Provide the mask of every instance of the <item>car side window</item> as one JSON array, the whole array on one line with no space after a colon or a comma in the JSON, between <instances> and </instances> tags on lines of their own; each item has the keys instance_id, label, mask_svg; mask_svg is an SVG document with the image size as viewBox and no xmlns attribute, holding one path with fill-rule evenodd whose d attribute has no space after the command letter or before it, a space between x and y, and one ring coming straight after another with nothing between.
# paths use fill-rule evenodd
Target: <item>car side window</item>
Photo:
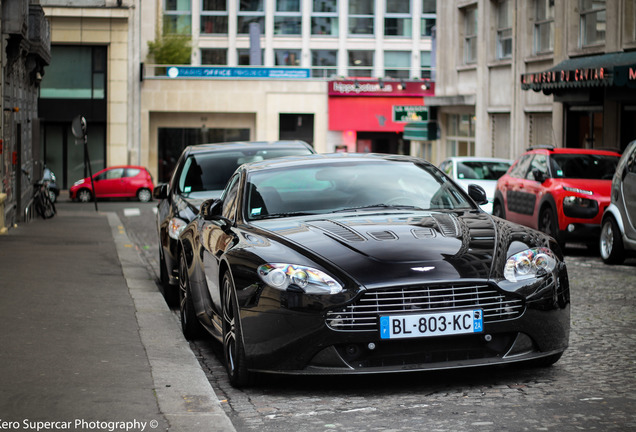
<instances>
[{"instance_id":1,"label":"car side window","mask_svg":"<svg viewBox=\"0 0 636 432\"><path fill-rule=\"evenodd\" d=\"M525 178L525 176L528 171L532 156L531 154L527 154L522 156L512 169L509 174L511 177L518 178Z\"/></svg>"},{"instance_id":2,"label":"car side window","mask_svg":"<svg viewBox=\"0 0 636 432\"><path fill-rule=\"evenodd\" d=\"M230 180L222 198L223 202L222 211L222 216L234 221L235 219L238 201L238 193L240 181L239 182L240 176L239 174L233 176Z\"/></svg>"},{"instance_id":3,"label":"car side window","mask_svg":"<svg viewBox=\"0 0 636 432\"><path fill-rule=\"evenodd\" d=\"M126 170L125 177L134 177L136 176L140 173L140 169L133 168L129 168Z\"/></svg>"},{"instance_id":4,"label":"car side window","mask_svg":"<svg viewBox=\"0 0 636 432\"><path fill-rule=\"evenodd\" d=\"M547 163L547 157L544 155L539 154L535 155L530 164L530 168L526 174L525 178L531 180L536 180L533 171L537 170L544 174L545 177L548 177L549 175Z\"/></svg>"}]
</instances>

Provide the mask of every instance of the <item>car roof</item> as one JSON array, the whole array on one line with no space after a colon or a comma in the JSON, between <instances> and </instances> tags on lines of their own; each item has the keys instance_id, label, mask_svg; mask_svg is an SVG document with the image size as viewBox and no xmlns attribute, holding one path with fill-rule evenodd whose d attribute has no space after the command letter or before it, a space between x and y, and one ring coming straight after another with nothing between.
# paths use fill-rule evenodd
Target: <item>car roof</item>
<instances>
[{"instance_id":1,"label":"car roof","mask_svg":"<svg viewBox=\"0 0 636 432\"><path fill-rule=\"evenodd\" d=\"M241 141L217 143L209 143L193 145L186 147L185 151L189 153L194 153L236 150L248 149L253 150L261 148L266 149L279 148L277 149L288 148L305 148L313 152L315 151L307 142L299 140L281 140L277 141Z\"/></svg>"},{"instance_id":2,"label":"car roof","mask_svg":"<svg viewBox=\"0 0 636 432\"><path fill-rule=\"evenodd\" d=\"M250 171L257 171L269 169L282 168L294 166L311 165L317 163L324 165L355 162L383 161L388 162L405 162L422 164L434 167L431 163L423 159L411 156L374 153L355 153L340 152L336 153L329 153L305 155L288 156L274 159L267 159L262 161L252 162L242 166Z\"/></svg>"},{"instance_id":3,"label":"car roof","mask_svg":"<svg viewBox=\"0 0 636 432\"><path fill-rule=\"evenodd\" d=\"M527 152L530 153L546 153L544 152L555 154L591 154L600 155L621 156L617 151L605 149L595 149L575 148L553 147L537 147L535 148L529 148Z\"/></svg>"},{"instance_id":4,"label":"car roof","mask_svg":"<svg viewBox=\"0 0 636 432\"><path fill-rule=\"evenodd\" d=\"M514 161L510 159L490 157L467 156L454 156L446 159L446 160L459 162L468 161L473 161L496 162L500 162L511 163Z\"/></svg>"}]
</instances>

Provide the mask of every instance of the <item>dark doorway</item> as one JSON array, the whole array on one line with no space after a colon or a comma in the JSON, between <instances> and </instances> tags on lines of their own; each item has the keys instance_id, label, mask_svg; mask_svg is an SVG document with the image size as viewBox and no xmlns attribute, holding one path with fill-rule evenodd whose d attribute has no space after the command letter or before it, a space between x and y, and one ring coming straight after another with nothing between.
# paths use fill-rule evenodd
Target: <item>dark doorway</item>
<instances>
[{"instance_id":1,"label":"dark doorway","mask_svg":"<svg viewBox=\"0 0 636 432\"><path fill-rule=\"evenodd\" d=\"M590 149L603 147L603 113L601 109L586 107L571 107L567 115L566 140L566 147L575 148L586 148Z\"/></svg>"},{"instance_id":2,"label":"dark doorway","mask_svg":"<svg viewBox=\"0 0 636 432\"><path fill-rule=\"evenodd\" d=\"M283 114L281 113L279 117L279 140L301 140L306 142L313 146L314 126L314 114Z\"/></svg>"}]
</instances>

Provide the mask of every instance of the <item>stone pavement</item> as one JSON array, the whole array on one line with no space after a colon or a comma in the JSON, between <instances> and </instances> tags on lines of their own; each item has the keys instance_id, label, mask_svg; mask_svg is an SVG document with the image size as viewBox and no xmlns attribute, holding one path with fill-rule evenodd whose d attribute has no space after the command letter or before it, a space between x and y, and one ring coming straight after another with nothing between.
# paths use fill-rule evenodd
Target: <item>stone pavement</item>
<instances>
[{"instance_id":1,"label":"stone pavement","mask_svg":"<svg viewBox=\"0 0 636 432\"><path fill-rule=\"evenodd\" d=\"M234 427L227 417L190 347L181 334L178 320L169 309L115 213L63 210L50 220L38 219L11 229L0 238L0 430L142 431L157 430L234 432Z\"/></svg>"}]
</instances>

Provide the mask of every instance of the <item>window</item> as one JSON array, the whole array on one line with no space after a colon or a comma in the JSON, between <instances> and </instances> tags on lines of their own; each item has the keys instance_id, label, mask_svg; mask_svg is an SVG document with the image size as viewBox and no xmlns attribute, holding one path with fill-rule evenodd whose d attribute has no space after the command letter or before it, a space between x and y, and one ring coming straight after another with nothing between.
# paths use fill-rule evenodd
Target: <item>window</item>
<instances>
[{"instance_id":1,"label":"window","mask_svg":"<svg viewBox=\"0 0 636 432\"><path fill-rule=\"evenodd\" d=\"M536 181L534 174L535 170L541 173L543 173L546 178L549 177L549 172L548 167L547 156L542 154L536 154L533 158L530 164L530 168L526 174L526 179Z\"/></svg>"},{"instance_id":2,"label":"window","mask_svg":"<svg viewBox=\"0 0 636 432\"><path fill-rule=\"evenodd\" d=\"M164 34L176 34L191 35L191 5L190 0L165 0L164 7L164 13L163 20L164 18Z\"/></svg>"},{"instance_id":3,"label":"window","mask_svg":"<svg viewBox=\"0 0 636 432\"><path fill-rule=\"evenodd\" d=\"M431 51L421 51L420 54L421 76L423 78L429 79L432 77L431 58Z\"/></svg>"},{"instance_id":4,"label":"window","mask_svg":"<svg viewBox=\"0 0 636 432\"><path fill-rule=\"evenodd\" d=\"M349 21L348 26L349 34L354 35L374 35L374 0L350 0L349 7Z\"/></svg>"},{"instance_id":5,"label":"window","mask_svg":"<svg viewBox=\"0 0 636 432\"><path fill-rule=\"evenodd\" d=\"M276 10L274 18L274 35L301 35L301 0L276 0Z\"/></svg>"},{"instance_id":6,"label":"window","mask_svg":"<svg viewBox=\"0 0 636 432\"><path fill-rule=\"evenodd\" d=\"M349 70L348 75L354 77L371 77L372 75L373 62L374 52L370 50L351 50L348 52L349 62Z\"/></svg>"},{"instance_id":7,"label":"window","mask_svg":"<svg viewBox=\"0 0 636 432\"><path fill-rule=\"evenodd\" d=\"M337 72L336 66L337 66L337 50L311 50L312 60L312 77L329 77L335 75Z\"/></svg>"},{"instance_id":8,"label":"window","mask_svg":"<svg viewBox=\"0 0 636 432\"><path fill-rule=\"evenodd\" d=\"M496 50L497 59L507 59L512 57L512 47L513 41L512 36L512 29L513 9L510 4L510 0L502 0L498 2L497 13L497 30L496 41L497 45Z\"/></svg>"},{"instance_id":9,"label":"window","mask_svg":"<svg viewBox=\"0 0 636 432\"><path fill-rule=\"evenodd\" d=\"M421 27L421 36L432 36L432 30L435 25L436 21L436 0L422 0L423 4L422 10Z\"/></svg>"},{"instance_id":10,"label":"window","mask_svg":"<svg viewBox=\"0 0 636 432\"><path fill-rule=\"evenodd\" d=\"M386 9L384 31L386 36L395 36L410 37L412 34L412 21L410 11L410 0L394 0L386 2Z\"/></svg>"},{"instance_id":11,"label":"window","mask_svg":"<svg viewBox=\"0 0 636 432\"><path fill-rule=\"evenodd\" d=\"M227 65L227 49L201 49L201 65Z\"/></svg>"},{"instance_id":12,"label":"window","mask_svg":"<svg viewBox=\"0 0 636 432\"><path fill-rule=\"evenodd\" d=\"M237 14L237 30L238 34L250 34L250 24L254 23L260 25L260 34L264 34L265 17L264 6L264 0L240 0L238 13Z\"/></svg>"},{"instance_id":13,"label":"window","mask_svg":"<svg viewBox=\"0 0 636 432\"><path fill-rule=\"evenodd\" d=\"M241 66L247 66L252 64L250 60L250 50L251 49L248 48L244 49L239 49L237 50L238 58L238 65ZM261 54L260 58L262 59L264 54L264 50L262 48L261 50ZM261 65L262 63L263 62L258 62L253 65Z\"/></svg>"},{"instance_id":14,"label":"window","mask_svg":"<svg viewBox=\"0 0 636 432\"><path fill-rule=\"evenodd\" d=\"M385 76L393 78L403 78L408 79L410 75L411 53L410 51L386 51L384 54L384 58Z\"/></svg>"},{"instance_id":15,"label":"window","mask_svg":"<svg viewBox=\"0 0 636 432\"><path fill-rule=\"evenodd\" d=\"M228 21L227 0L201 0L201 26L200 30L201 34L227 34L228 30Z\"/></svg>"},{"instance_id":16,"label":"window","mask_svg":"<svg viewBox=\"0 0 636 432\"><path fill-rule=\"evenodd\" d=\"M553 52L554 46L554 0L537 0L536 3L534 33L534 53L537 54L549 53Z\"/></svg>"},{"instance_id":17,"label":"window","mask_svg":"<svg viewBox=\"0 0 636 432\"><path fill-rule=\"evenodd\" d=\"M339 36L338 4L338 0L313 0L313 6L311 18L311 35Z\"/></svg>"},{"instance_id":18,"label":"window","mask_svg":"<svg viewBox=\"0 0 636 432\"><path fill-rule=\"evenodd\" d=\"M464 64L471 64L476 63L477 59L477 7L464 8Z\"/></svg>"},{"instance_id":19,"label":"window","mask_svg":"<svg viewBox=\"0 0 636 432\"><path fill-rule=\"evenodd\" d=\"M459 156L470 156L474 155L475 145L475 137L474 116L470 115L448 114L447 119L448 135L446 149L446 157Z\"/></svg>"},{"instance_id":20,"label":"window","mask_svg":"<svg viewBox=\"0 0 636 432\"><path fill-rule=\"evenodd\" d=\"M301 50L278 49L274 50L275 58L275 66L300 66Z\"/></svg>"},{"instance_id":21,"label":"window","mask_svg":"<svg viewBox=\"0 0 636 432\"><path fill-rule=\"evenodd\" d=\"M606 7L605 0L580 0L580 17L581 41L583 46L595 45L604 43L605 39L606 23Z\"/></svg>"},{"instance_id":22,"label":"window","mask_svg":"<svg viewBox=\"0 0 636 432\"><path fill-rule=\"evenodd\" d=\"M46 73L42 81L40 91L40 98L47 99L105 99L106 77L106 47L94 46L51 46L51 63L46 69Z\"/></svg>"}]
</instances>

